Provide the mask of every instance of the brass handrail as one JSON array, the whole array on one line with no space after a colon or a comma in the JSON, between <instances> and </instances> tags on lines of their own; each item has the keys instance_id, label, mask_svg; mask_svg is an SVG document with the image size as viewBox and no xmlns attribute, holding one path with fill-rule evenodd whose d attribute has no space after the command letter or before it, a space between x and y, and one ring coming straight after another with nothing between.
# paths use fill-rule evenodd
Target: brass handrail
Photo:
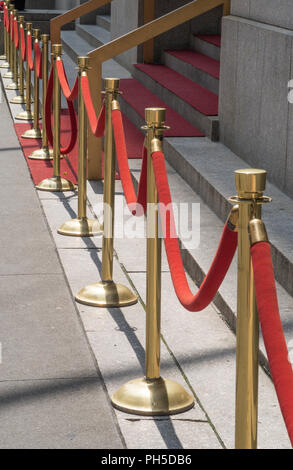
<instances>
[{"instance_id":1,"label":"brass handrail","mask_svg":"<svg viewBox=\"0 0 293 470\"><path fill-rule=\"evenodd\" d=\"M72 9L72 10L65 12L65 13L54 18L50 22L50 35L52 44L59 44L61 41L61 29L64 25L69 23L74 20L80 18L80 17L89 13L111 2L113 0L89 0L89 1Z\"/></svg>"}]
</instances>

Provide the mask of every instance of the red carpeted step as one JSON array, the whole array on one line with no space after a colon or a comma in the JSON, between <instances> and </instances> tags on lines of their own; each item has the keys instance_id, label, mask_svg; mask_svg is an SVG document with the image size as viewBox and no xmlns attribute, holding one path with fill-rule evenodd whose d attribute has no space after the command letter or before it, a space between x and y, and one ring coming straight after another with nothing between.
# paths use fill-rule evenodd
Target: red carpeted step
<instances>
[{"instance_id":1,"label":"red carpeted step","mask_svg":"<svg viewBox=\"0 0 293 470\"><path fill-rule=\"evenodd\" d=\"M210 43L218 47L221 47L221 35L209 35L195 34L194 36L202 40Z\"/></svg>"},{"instance_id":2,"label":"red carpeted step","mask_svg":"<svg viewBox=\"0 0 293 470\"><path fill-rule=\"evenodd\" d=\"M138 129L125 115L122 115L124 131L125 133L125 138L128 158L133 159L142 158L142 152L145 136L145 134Z\"/></svg>"},{"instance_id":3,"label":"red carpeted step","mask_svg":"<svg viewBox=\"0 0 293 470\"><path fill-rule=\"evenodd\" d=\"M144 119L145 117L145 108L150 107L161 107L166 108L166 125L170 126L170 130L164 132L164 136L169 137L201 137L205 135L192 125L179 114L176 112L155 95L147 89L139 82L135 79L129 78L131 79L120 79L120 89L123 93L123 98L129 105L133 107L138 114Z\"/></svg>"},{"instance_id":4,"label":"red carpeted step","mask_svg":"<svg viewBox=\"0 0 293 470\"><path fill-rule=\"evenodd\" d=\"M218 96L175 71L163 65L155 65L137 64L134 66L180 98L201 113L207 116L218 116Z\"/></svg>"},{"instance_id":5,"label":"red carpeted step","mask_svg":"<svg viewBox=\"0 0 293 470\"><path fill-rule=\"evenodd\" d=\"M206 73L219 80L220 70L220 63L219 61L208 56L192 50L166 50L165 52L172 55L178 59L191 65L196 68L201 70Z\"/></svg>"}]
</instances>

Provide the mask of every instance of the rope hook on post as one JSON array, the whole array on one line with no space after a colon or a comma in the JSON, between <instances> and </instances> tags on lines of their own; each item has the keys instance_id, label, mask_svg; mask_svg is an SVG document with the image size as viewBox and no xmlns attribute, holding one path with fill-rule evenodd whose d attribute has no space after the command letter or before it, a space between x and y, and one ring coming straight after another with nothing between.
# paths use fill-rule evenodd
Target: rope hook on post
<instances>
[{"instance_id":1,"label":"rope hook on post","mask_svg":"<svg viewBox=\"0 0 293 470\"><path fill-rule=\"evenodd\" d=\"M193 397L179 384L171 380L162 378L160 374L160 356L161 302L161 240L158 233L159 226L158 209L158 198L152 163L151 155L155 149L162 150L162 134L164 130L165 114L165 108L147 108L145 112L147 125L143 128L147 130L148 167L147 172L147 279L146 312L146 376L126 383L111 398L113 406L122 411L134 414L155 416L176 414L187 410L193 407L194 403Z\"/></svg>"},{"instance_id":2,"label":"rope hook on post","mask_svg":"<svg viewBox=\"0 0 293 470\"><path fill-rule=\"evenodd\" d=\"M91 219L87 218L86 199L87 201L87 117L84 100L82 94L81 80L82 76L86 76L89 63L89 57L78 57L78 65L79 69L78 76L79 80L78 95L78 154L79 158L78 169L78 216L75 218L65 223L58 229L58 233L62 235L87 237L102 234L100 225L97 219Z\"/></svg>"},{"instance_id":3,"label":"rope hook on post","mask_svg":"<svg viewBox=\"0 0 293 470\"><path fill-rule=\"evenodd\" d=\"M129 288L113 281L114 231L115 187L115 144L113 136L112 117L112 103L118 96L120 80L115 78L105 78L105 85L106 126L105 141L104 176L104 228L102 250L102 281L88 285L79 292L76 296L77 301L84 304L100 307L124 307L137 303L137 296L132 293Z\"/></svg>"}]
</instances>

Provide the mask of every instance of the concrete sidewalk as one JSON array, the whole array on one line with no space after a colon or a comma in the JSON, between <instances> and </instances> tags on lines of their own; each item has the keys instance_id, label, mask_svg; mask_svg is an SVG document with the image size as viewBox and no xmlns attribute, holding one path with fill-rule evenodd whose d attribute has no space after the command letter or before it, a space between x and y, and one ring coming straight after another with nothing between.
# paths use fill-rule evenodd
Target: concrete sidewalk
<instances>
[{"instance_id":1,"label":"concrete sidewalk","mask_svg":"<svg viewBox=\"0 0 293 470\"><path fill-rule=\"evenodd\" d=\"M31 386L27 393L32 401L22 401L22 389L3 389L7 425L11 438L5 443L8 430L0 436L0 447L66 447L66 438L58 440L58 430L68 423L64 436L76 433L81 439L72 440L67 447L121 448L123 444L130 449L209 449L234 448L235 374L235 335L227 326L214 304L197 314L187 312L179 303L174 292L166 258L163 253L162 272L162 376L178 381L195 396L195 408L180 415L153 418L130 415L110 408L109 398L124 382L144 376L145 360L145 295L146 263L144 239L115 239L114 280L127 285L139 295L140 303L121 309L101 309L73 303L72 297L84 286L100 279L102 237L86 238L65 237L57 234L58 227L77 214L77 193L58 193L35 192L9 118L6 105L2 104L3 114L1 165L4 182L10 179L11 183L4 195L10 207L6 217L2 259L7 258L4 276L7 286L3 288L1 320L5 334L0 340L3 345L3 363L0 367L6 386ZM259 448L291 448L278 404L273 384L267 374L259 368ZM176 189L176 202L197 201L202 209L201 229L211 235L211 211L171 167L167 165L171 189ZM94 216L103 199L103 182L88 182L88 216ZM216 246L223 224L219 219L216 226L212 225ZM116 203L123 198L121 182L116 180ZM104 384L103 388L93 361L99 366ZM46 395L40 387L50 385L50 379L54 380ZM20 111L19 106L11 105L12 115ZM139 162L131 161L131 167L139 171ZM196 251L206 251L203 241ZM8 98L15 96L15 92L7 91ZM68 392L64 384L73 387ZM14 244L15 233L20 233ZM13 421L16 413L19 422ZM14 281L17 274L17 289ZM197 288L191 284L194 293Z\"/></svg>"},{"instance_id":2,"label":"concrete sidewalk","mask_svg":"<svg viewBox=\"0 0 293 470\"><path fill-rule=\"evenodd\" d=\"M91 351L66 279L41 206L24 158L13 128L13 124L6 101L0 103L0 197L1 201L0 248L0 338L2 353L0 368L0 448L123 448L124 444L96 361Z\"/></svg>"}]
</instances>

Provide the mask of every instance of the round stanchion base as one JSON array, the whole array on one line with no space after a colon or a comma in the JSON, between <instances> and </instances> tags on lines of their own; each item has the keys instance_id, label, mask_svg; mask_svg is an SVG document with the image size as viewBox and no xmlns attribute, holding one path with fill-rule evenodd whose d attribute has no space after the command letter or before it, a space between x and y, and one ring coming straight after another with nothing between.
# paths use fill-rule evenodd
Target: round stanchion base
<instances>
[{"instance_id":1,"label":"round stanchion base","mask_svg":"<svg viewBox=\"0 0 293 470\"><path fill-rule=\"evenodd\" d=\"M13 104L25 104L26 100L24 96L17 95L19 96L16 96L10 100L10 103Z\"/></svg>"},{"instance_id":2,"label":"round stanchion base","mask_svg":"<svg viewBox=\"0 0 293 470\"><path fill-rule=\"evenodd\" d=\"M35 129L34 128L26 131L21 137L27 139L41 139L42 135L41 130L39 128Z\"/></svg>"},{"instance_id":3,"label":"round stanchion base","mask_svg":"<svg viewBox=\"0 0 293 470\"><path fill-rule=\"evenodd\" d=\"M1 64L0 63L0 68L3 68L8 69L9 68L9 64L7 61L5 62Z\"/></svg>"},{"instance_id":4,"label":"round stanchion base","mask_svg":"<svg viewBox=\"0 0 293 470\"><path fill-rule=\"evenodd\" d=\"M9 71L5 74L4 74L2 78L7 79L15 78L14 77L13 72L11 71Z\"/></svg>"},{"instance_id":5,"label":"round stanchion base","mask_svg":"<svg viewBox=\"0 0 293 470\"><path fill-rule=\"evenodd\" d=\"M14 82L10 84L5 86L5 89L10 90L19 90L19 87L17 83Z\"/></svg>"},{"instance_id":6,"label":"round stanchion base","mask_svg":"<svg viewBox=\"0 0 293 470\"><path fill-rule=\"evenodd\" d=\"M191 409L194 405L194 398L185 390L183 386L172 380L161 378L155 379L140 378L132 380L123 385L111 398L112 405L121 411L138 415L159 416L177 414Z\"/></svg>"},{"instance_id":7,"label":"round stanchion base","mask_svg":"<svg viewBox=\"0 0 293 470\"><path fill-rule=\"evenodd\" d=\"M4 54L0 56L0 60L6 60L7 59L6 54L5 56Z\"/></svg>"},{"instance_id":8,"label":"round stanchion base","mask_svg":"<svg viewBox=\"0 0 293 470\"><path fill-rule=\"evenodd\" d=\"M129 288L123 285L114 283L113 281L101 281L96 283L91 284L85 287L76 295L75 299L80 303L92 306L108 308L113 307L124 307L128 306L133 305L137 302L137 296L131 292Z\"/></svg>"},{"instance_id":9,"label":"round stanchion base","mask_svg":"<svg viewBox=\"0 0 293 470\"><path fill-rule=\"evenodd\" d=\"M35 188L41 191L56 192L75 191L76 187L72 182L66 179L59 177L52 177L44 180L39 183Z\"/></svg>"},{"instance_id":10,"label":"round stanchion base","mask_svg":"<svg viewBox=\"0 0 293 470\"><path fill-rule=\"evenodd\" d=\"M15 119L20 120L27 121L31 121L33 120L33 116L31 111L28 111L26 110L18 114L15 118Z\"/></svg>"},{"instance_id":11,"label":"round stanchion base","mask_svg":"<svg viewBox=\"0 0 293 470\"><path fill-rule=\"evenodd\" d=\"M48 148L43 148L36 150L27 158L34 160L52 160L53 158L53 150ZM63 158L62 154L61 156L60 154L60 158Z\"/></svg>"},{"instance_id":12,"label":"round stanchion base","mask_svg":"<svg viewBox=\"0 0 293 470\"><path fill-rule=\"evenodd\" d=\"M57 231L60 234L65 236L88 237L90 236L101 235L102 233L101 227L97 219L80 218L76 218L69 221L63 224Z\"/></svg>"}]
</instances>

